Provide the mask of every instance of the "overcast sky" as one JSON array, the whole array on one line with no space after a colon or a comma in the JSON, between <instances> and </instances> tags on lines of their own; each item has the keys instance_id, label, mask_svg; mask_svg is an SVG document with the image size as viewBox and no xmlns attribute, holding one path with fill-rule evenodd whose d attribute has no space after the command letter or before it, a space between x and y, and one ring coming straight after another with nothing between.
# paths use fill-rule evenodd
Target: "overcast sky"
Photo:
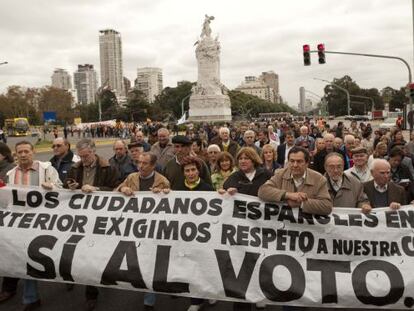
<instances>
[{"instance_id":1,"label":"overcast sky","mask_svg":"<svg viewBox=\"0 0 414 311\"><path fill-rule=\"evenodd\" d=\"M9 61L8 65L0 66L0 91L4 92L9 85L20 85L30 87L39 87L51 84L51 78L54 68L65 68L72 76L78 64L92 63L99 73L99 29L112 28L122 33L124 75L132 81L136 78L136 67L150 66L163 68L164 86L176 86L176 82L182 80L196 81L197 69L193 43L198 39L205 14L214 15L215 19L211 24L214 37L218 33L221 44L221 81L231 89L237 87L247 75L258 75L263 71L272 70L279 74L281 95L292 106L297 106L300 86L322 95L324 83L312 79L316 77L329 80L349 74L362 88L376 87L380 89L386 86L397 88L408 83L408 74L403 64L397 61L358 57L327 55L327 64L318 65L316 54L312 54L312 66L303 67L302 44L309 43L314 50L319 42L325 43L327 50L337 51L385 54L403 57L412 65L413 61L413 28L411 0L350 0L342 1L314 0L310 1L296 0L204 0L88 0L2 0L0 12L0 61Z\"/></svg>"}]
</instances>

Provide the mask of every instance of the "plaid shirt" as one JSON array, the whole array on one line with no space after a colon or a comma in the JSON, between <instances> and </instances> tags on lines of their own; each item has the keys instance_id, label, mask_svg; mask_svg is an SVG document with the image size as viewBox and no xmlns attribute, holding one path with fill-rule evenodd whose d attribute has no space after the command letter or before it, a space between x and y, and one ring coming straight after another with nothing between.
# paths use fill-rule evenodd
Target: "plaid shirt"
<instances>
[{"instance_id":1,"label":"plaid shirt","mask_svg":"<svg viewBox=\"0 0 414 311\"><path fill-rule=\"evenodd\" d=\"M20 166L16 167L15 178L14 176L13 184L18 185L25 185L38 186L40 185L39 178L39 162L35 161L34 161L31 167L27 169L22 169Z\"/></svg>"}]
</instances>

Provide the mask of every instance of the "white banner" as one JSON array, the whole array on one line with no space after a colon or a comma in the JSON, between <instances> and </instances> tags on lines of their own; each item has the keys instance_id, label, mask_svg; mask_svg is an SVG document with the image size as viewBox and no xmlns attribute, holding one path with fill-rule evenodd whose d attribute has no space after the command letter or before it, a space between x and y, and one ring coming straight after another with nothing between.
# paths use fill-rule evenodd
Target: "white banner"
<instances>
[{"instance_id":1,"label":"white banner","mask_svg":"<svg viewBox=\"0 0 414 311\"><path fill-rule=\"evenodd\" d=\"M62 190L46 192L38 188L23 188L5 187L0 189L0 275L60 282L70 282L132 290L164 292L191 297L319 307L380 308L406 309L414 306L414 228L414 206L406 206L399 210L377 209L372 214L364 215L356 209L336 209L330 216L314 216L280 205L265 203L254 197L239 195L232 197L211 192L172 192L168 194L136 193L136 197L127 197L118 193L106 192L87 194Z\"/></svg>"}]
</instances>

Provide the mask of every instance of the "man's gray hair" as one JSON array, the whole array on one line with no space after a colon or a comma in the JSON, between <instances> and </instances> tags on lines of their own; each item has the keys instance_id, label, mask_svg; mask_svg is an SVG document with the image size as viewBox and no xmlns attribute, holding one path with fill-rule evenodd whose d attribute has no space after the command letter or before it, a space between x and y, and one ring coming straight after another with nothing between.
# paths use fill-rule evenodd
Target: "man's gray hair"
<instances>
[{"instance_id":1,"label":"man's gray hair","mask_svg":"<svg viewBox=\"0 0 414 311\"><path fill-rule=\"evenodd\" d=\"M348 135L345 135L344 139L344 143L348 143L355 140L355 136L350 134L346 134Z\"/></svg>"},{"instance_id":2,"label":"man's gray hair","mask_svg":"<svg viewBox=\"0 0 414 311\"><path fill-rule=\"evenodd\" d=\"M383 164L381 165L385 165L389 167L390 167L390 165L388 161L384 159L381 159L377 158L373 160L371 164L371 171L373 171L378 167L376 166Z\"/></svg>"},{"instance_id":3,"label":"man's gray hair","mask_svg":"<svg viewBox=\"0 0 414 311\"><path fill-rule=\"evenodd\" d=\"M160 128L159 130L158 128L157 134L162 133L162 132L167 133L168 136L170 132L169 131L167 128Z\"/></svg>"},{"instance_id":4,"label":"man's gray hair","mask_svg":"<svg viewBox=\"0 0 414 311\"><path fill-rule=\"evenodd\" d=\"M220 135L222 132L227 132L229 135L230 131L229 128L225 127L221 127L219 130Z\"/></svg>"},{"instance_id":5,"label":"man's gray hair","mask_svg":"<svg viewBox=\"0 0 414 311\"><path fill-rule=\"evenodd\" d=\"M208 146L207 151L208 152L214 150L218 151L220 152L221 150L219 146L215 144L212 144Z\"/></svg>"},{"instance_id":6,"label":"man's gray hair","mask_svg":"<svg viewBox=\"0 0 414 311\"><path fill-rule=\"evenodd\" d=\"M95 143L92 139L86 138L84 138L77 142L76 147L77 150L81 150L87 148L89 148L93 150L94 151L96 151L96 147Z\"/></svg>"}]
</instances>

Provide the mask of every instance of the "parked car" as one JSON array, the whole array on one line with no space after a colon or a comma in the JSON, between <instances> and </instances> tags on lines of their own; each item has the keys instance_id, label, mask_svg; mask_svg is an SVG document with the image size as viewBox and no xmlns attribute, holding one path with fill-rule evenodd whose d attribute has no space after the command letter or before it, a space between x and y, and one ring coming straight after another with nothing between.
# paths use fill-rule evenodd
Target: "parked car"
<instances>
[{"instance_id":1,"label":"parked car","mask_svg":"<svg viewBox=\"0 0 414 311\"><path fill-rule=\"evenodd\" d=\"M397 118L395 117L388 117L390 118L386 118L383 123L382 122L379 126L380 129L390 130L395 127L396 127L396 122Z\"/></svg>"}]
</instances>

